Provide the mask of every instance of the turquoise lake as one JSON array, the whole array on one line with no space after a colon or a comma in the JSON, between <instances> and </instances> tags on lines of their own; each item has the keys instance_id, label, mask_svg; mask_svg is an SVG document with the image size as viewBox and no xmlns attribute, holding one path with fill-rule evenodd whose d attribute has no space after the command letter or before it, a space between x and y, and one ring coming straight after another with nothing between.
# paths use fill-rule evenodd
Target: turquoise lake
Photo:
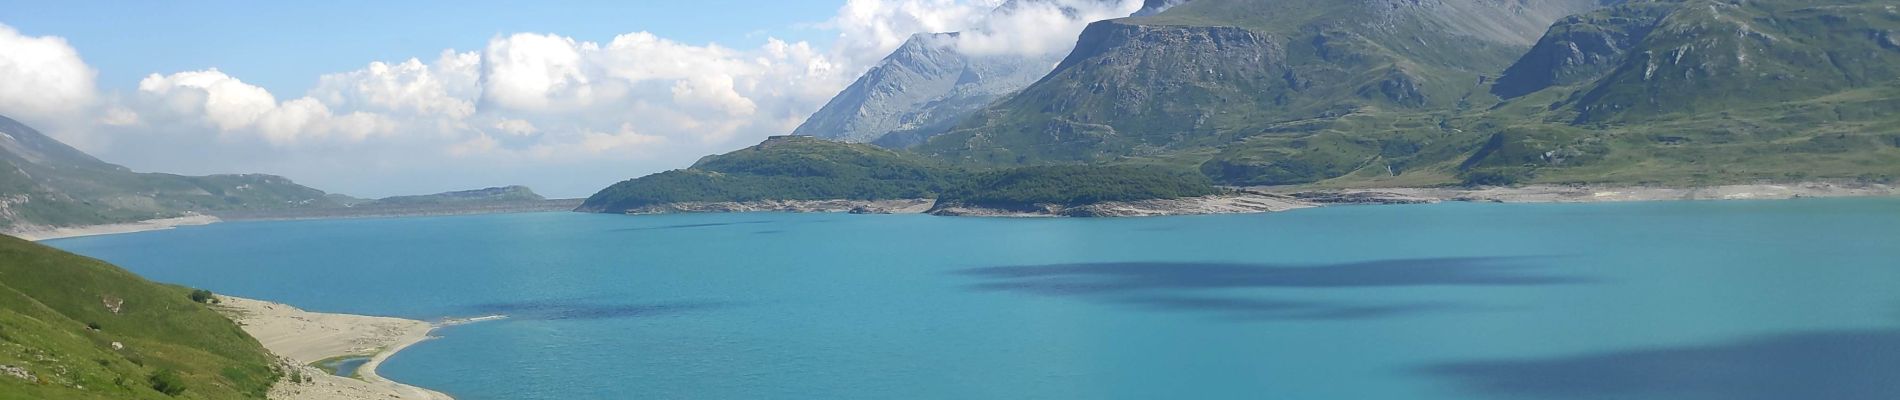
<instances>
[{"instance_id":1,"label":"turquoise lake","mask_svg":"<svg viewBox=\"0 0 1900 400\"><path fill-rule=\"evenodd\" d=\"M51 245L112 262L152 279L323 311L433 319L506 314L510 319L447 328L382 365L384 376L469 399L693 398L698 399L1486 399L1900 399L1900 199L1817 200L1590 204L1464 204L1332 207L1273 214L1119 219L983 219L906 215L746 214L635 216L557 213L421 218L228 223L155 232L52 241Z\"/></svg>"}]
</instances>

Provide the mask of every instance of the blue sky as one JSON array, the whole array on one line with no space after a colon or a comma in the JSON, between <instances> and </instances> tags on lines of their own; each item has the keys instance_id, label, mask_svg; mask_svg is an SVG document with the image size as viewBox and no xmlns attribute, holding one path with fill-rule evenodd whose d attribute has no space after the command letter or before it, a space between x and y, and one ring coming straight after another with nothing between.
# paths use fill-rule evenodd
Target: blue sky
<instances>
[{"instance_id":1,"label":"blue sky","mask_svg":"<svg viewBox=\"0 0 1900 400\"><path fill-rule=\"evenodd\" d=\"M278 94L300 93L313 85L321 74L357 69L370 60L428 59L444 49L479 49L497 35L524 32L555 33L582 40L605 41L621 33L647 31L685 43L752 47L769 36L827 46L835 34L808 26L831 18L843 1L702 0L692 1L238 1L60 1L8 1L0 21L30 35L59 35L71 42L100 73L100 85L109 89L132 88L144 75L215 67Z\"/></svg>"},{"instance_id":2,"label":"blue sky","mask_svg":"<svg viewBox=\"0 0 1900 400\"><path fill-rule=\"evenodd\" d=\"M581 197L621 180L689 165L698 158L756 144L766 136L788 133L914 33L964 31L955 48L973 56L1066 54L1083 26L1095 20L1124 16L1139 7L1140 0L1032 0L1003 14L996 11L1003 0L657 1L458 2L446 1L37 1L0 3L0 64L0 115L9 116L104 160L142 171L188 174L261 173L281 175L319 189L369 198L521 184L556 197Z\"/></svg>"}]
</instances>

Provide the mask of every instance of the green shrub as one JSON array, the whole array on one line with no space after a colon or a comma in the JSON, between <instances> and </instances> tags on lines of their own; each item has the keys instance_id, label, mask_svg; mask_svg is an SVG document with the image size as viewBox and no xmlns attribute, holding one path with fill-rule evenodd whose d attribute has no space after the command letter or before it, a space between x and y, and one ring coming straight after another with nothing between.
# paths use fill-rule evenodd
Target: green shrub
<instances>
[{"instance_id":1,"label":"green shrub","mask_svg":"<svg viewBox=\"0 0 1900 400\"><path fill-rule=\"evenodd\" d=\"M149 382L152 388L161 393L171 396L180 396L186 389L182 380L175 371L168 369L162 369L149 377Z\"/></svg>"},{"instance_id":2,"label":"green shrub","mask_svg":"<svg viewBox=\"0 0 1900 400\"><path fill-rule=\"evenodd\" d=\"M196 289L190 292L189 296L192 301L199 303L213 303L218 301L213 292L203 289Z\"/></svg>"}]
</instances>

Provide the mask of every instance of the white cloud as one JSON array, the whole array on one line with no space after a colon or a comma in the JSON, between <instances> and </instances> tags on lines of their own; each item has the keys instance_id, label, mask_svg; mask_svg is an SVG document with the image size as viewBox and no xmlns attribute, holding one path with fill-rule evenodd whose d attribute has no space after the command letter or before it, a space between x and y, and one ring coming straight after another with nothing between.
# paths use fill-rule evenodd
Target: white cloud
<instances>
[{"instance_id":1,"label":"white cloud","mask_svg":"<svg viewBox=\"0 0 1900 400\"><path fill-rule=\"evenodd\" d=\"M907 40L912 34L959 31L976 26L1005 1L1000 0L848 0L835 17L819 26L838 31L837 50L845 60L859 66L867 66L882 58Z\"/></svg>"},{"instance_id":2,"label":"white cloud","mask_svg":"<svg viewBox=\"0 0 1900 400\"><path fill-rule=\"evenodd\" d=\"M273 95L263 88L245 83L216 69L162 75L153 74L140 81L138 88L139 104L147 108L143 114L164 116L167 121L202 122L227 139L257 138L276 146L288 146L308 141L337 140L360 142L373 135L389 132L396 123L386 116L363 112L355 112L339 115L315 98L305 97L279 103Z\"/></svg>"},{"instance_id":3,"label":"white cloud","mask_svg":"<svg viewBox=\"0 0 1900 400\"><path fill-rule=\"evenodd\" d=\"M97 94L95 82L96 71L86 65L79 55L63 38L52 36L29 37L8 26L0 24L0 78L0 113L11 115L71 115L94 105Z\"/></svg>"},{"instance_id":4,"label":"white cloud","mask_svg":"<svg viewBox=\"0 0 1900 400\"><path fill-rule=\"evenodd\" d=\"M957 37L959 52L974 55L1008 55L1029 56L1062 55L1072 50L1081 31L1091 22L1127 16L1141 8L1141 0L1046 0L1042 1L1017 1L993 13L988 18Z\"/></svg>"},{"instance_id":5,"label":"white cloud","mask_svg":"<svg viewBox=\"0 0 1900 400\"><path fill-rule=\"evenodd\" d=\"M458 119L470 117L475 111L474 96L478 91L480 55L472 52L464 53L444 51L433 65L426 64L415 58L399 63L372 62L364 69L342 73L325 75L308 95L336 108L414 116L440 117Z\"/></svg>"},{"instance_id":6,"label":"white cloud","mask_svg":"<svg viewBox=\"0 0 1900 400\"><path fill-rule=\"evenodd\" d=\"M445 50L432 58L369 62L359 69L324 75L305 94L274 93L216 69L152 73L127 92L102 93L93 85L94 73L60 37L27 37L0 25L0 113L37 121L68 120L85 121L64 131L110 134L110 146L87 149L139 169L182 173L263 172L286 174L326 189L370 186L406 188L401 193L456 189L465 186L523 183L554 186L551 192L565 195L656 170L676 168L700 156L754 143L764 136L788 132L879 59L916 33L965 31L958 48L970 54L1043 55L1065 52L1087 21L1124 15L1138 6L1137 0L1023 0L999 10L1005 0L847 0L834 17L816 26L837 32L837 40L828 48L767 37L756 48L685 44L649 32L632 32L599 43L550 33L516 33L497 36L475 51ZM536 182L487 181L530 175ZM382 179L360 179L367 172Z\"/></svg>"},{"instance_id":7,"label":"white cloud","mask_svg":"<svg viewBox=\"0 0 1900 400\"><path fill-rule=\"evenodd\" d=\"M0 114L15 118L80 148L92 150L105 145L105 139L92 135L91 123L108 123L110 115L92 115L98 112L100 100L95 81L97 74L64 39L56 36L27 36L7 25L0 24Z\"/></svg>"},{"instance_id":8,"label":"white cloud","mask_svg":"<svg viewBox=\"0 0 1900 400\"><path fill-rule=\"evenodd\" d=\"M482 98L486 104L518 111L547 111L553 108L585 107L592 104L594 95L592 81L584 68L583 52L598 51L595 44L577 42L573 39L554 35L522 33L492 40L483 53L482 76Z\"/></svg>"},{"instance_id":9,"label":"white cloud","mask_svg":"<svg viewBox=\"0 0 1900 400\"><path fill-rule=\"evenodd\" d=\"M530 135L537 132L537 128L529 121L514 119L498 121L494 126L499 131L510 134L520 136Z\"/></svg>"}]
</instances>

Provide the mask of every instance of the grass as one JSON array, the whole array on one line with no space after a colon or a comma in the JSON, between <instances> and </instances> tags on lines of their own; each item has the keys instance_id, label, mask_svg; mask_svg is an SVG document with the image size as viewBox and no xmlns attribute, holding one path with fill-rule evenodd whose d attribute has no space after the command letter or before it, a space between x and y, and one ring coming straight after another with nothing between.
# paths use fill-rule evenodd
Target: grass
<instances>
[{"instance_id":1,"label":"grass","mask_svg":"<svg viewBox=\"0 0 1900 400\"><path fill-rule=\"evenodd\" d=\"M271 356L233 322L209 308L190 299L191 289L151 282L109 264L18 239L0 236L0 364L24 367L39 378L30 382L0 375L0 399L230 399L263 398L280 373L273 366ZM184 389L175 396L159 392L155 387ZM123 350L114 350L114 342L122 344ZM110 310L115 303L120 312Z\"/></svg>"}]
</instances>

